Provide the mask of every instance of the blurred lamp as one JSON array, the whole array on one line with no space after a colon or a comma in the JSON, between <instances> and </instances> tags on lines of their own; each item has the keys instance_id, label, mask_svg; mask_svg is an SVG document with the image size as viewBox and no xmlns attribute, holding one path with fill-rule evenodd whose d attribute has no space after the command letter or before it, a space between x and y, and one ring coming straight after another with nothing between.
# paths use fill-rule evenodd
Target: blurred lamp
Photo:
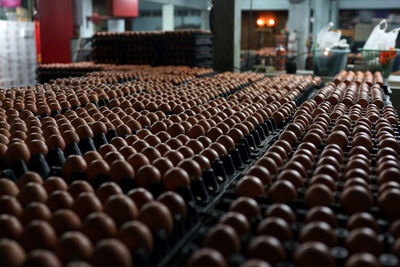
<instances>
[{"instance_id":1,"label":"blurred lamp","mask_svg":"<svg viewBox=\"0 0 400 267\"><path fill-rule=\"evenodd\" d=\"M274 27L276 23L275 19L274 18L271 18L267 19L267 26L270 27Z\"/></svg>"},{"instance_id":2,"label":"blurred lamp","mask_svg":"<svg viewBox=\"0 0 400 267\"><path fill-rule=\"evenodd\" d=\"M265 21L261 18L257 19L257 22L256 22L259 27L263 27L265 25Z\"/></svg>"}]
</instances>

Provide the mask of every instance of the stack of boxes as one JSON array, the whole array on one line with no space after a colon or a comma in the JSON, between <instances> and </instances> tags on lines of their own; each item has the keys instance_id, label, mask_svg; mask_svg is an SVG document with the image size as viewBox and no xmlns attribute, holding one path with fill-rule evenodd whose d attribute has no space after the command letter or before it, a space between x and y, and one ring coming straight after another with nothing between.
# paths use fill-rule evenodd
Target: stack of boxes
<instances>
[{"instance_id":1,"label":"stack of boxes","mask_svg":"<svg viewBox=\"0 0 400 267\"><path fill-rule=\"evenodd\" d=\"M35 33L34 22L4 21L0 20L0 88L7 88L23 86L34 84L36 83L36 73L37 59L36 54Z\"/></svg>"}]
</instances>

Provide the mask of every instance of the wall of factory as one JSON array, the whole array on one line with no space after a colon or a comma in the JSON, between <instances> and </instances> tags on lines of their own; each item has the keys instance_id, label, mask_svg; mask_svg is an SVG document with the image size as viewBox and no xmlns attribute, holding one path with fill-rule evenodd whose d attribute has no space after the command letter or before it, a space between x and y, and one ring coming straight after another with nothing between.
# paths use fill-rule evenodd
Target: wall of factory
<instances>
[{"instance_id":1,"label":"wall of factory","mask_svg":"<svg viewBox=\"0 0 400 267\"><path fill-rule=\"evenodd\" d=\"M137 31L150 31L161 30L162 21L162 17L160 16L147 16L145 17L139 17L133 20L132 23L132 30ZM175 16L175 29L190 28L195 28L199 29L201 24L201 17L199 16Z\"/></svg>"}]
</instances>

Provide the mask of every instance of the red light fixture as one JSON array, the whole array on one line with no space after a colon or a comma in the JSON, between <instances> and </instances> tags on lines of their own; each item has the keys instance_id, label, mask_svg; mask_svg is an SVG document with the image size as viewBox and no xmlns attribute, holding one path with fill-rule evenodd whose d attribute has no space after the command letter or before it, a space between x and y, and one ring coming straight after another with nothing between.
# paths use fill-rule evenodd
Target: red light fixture
<instances>
[{"instance_id":1,"label":"red light fixture","mask_svg":"<svg viewBox=\"0 0 400 267\"><path fill-rule=\"evenodd\" d=\"M275 19L273 18L269 18L268 20L267 18L267 23L266 23L268 27L274 27L276 23Z\"/></svg>"},{"instance_id":2,"label":"red light fixture","mask_svg":"<svg viewBox=\"0 0 400 267\"><path fill-rule=\"evenodd\" d=\"M258 26L258 27L262 27L266 24L265 23L264 19L260 18L259 19L258 18L256 22Z\"/></svg>"}]
</instances>

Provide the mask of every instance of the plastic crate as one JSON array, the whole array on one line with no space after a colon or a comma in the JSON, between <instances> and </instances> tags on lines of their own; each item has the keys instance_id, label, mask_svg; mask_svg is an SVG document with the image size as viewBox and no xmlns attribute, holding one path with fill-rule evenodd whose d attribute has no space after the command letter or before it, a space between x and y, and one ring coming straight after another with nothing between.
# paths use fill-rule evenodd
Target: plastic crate
<instances>
[{"instance_id":1,"label":"plastic crate","mask_svg":"<svg viewBox=\"0 0 400 267\"><path fill-rule=\"evenodd\" d=\"M313 63L314 75L327 76L331 77L335 75L340 71L346 68L348 53L351 51L347 49L346 50L336 49L313 49Z\"/></svg>"},{"instance_id":2,"label":"plastic crate","mask_svg":"<svg viewBox=\"0 0 400 267\"><path fill-rule=\"evenodd\" d=\"M368 70L374 72L380 71L385 79L391 74L395 58L400 49L390 49L386 50L376 49L364 49L360 48L359 51L361 52L362 58L361 62L358 62L356 65L364 70Z\"/></svg>"}]
</instances>

